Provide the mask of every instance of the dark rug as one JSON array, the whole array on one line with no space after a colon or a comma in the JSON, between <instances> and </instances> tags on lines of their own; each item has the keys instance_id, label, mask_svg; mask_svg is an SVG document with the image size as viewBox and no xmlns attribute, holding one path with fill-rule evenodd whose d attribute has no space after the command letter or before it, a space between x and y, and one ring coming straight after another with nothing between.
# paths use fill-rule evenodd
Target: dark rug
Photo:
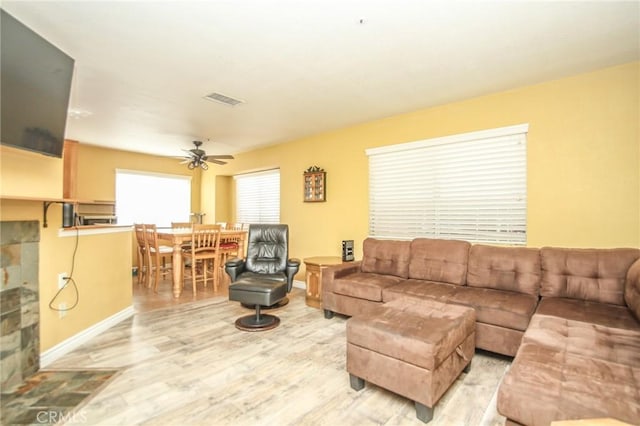
<instances>
[{"instance_id":1,"label":"dark rug","mask_svg":"<svg viewBox=\"0 0 640 426\"><path fill-rule=\"evenodd\" d=\"M67 422L68 424L83 423L80 407L85 404L120 371L115 369L85 369L81 370L42 370L26 379L25 382L11 389L3 390L1 397L1 409L0 424L5 425L18 425L29 424L37 425Z\"/></svg>"}]
</instances>

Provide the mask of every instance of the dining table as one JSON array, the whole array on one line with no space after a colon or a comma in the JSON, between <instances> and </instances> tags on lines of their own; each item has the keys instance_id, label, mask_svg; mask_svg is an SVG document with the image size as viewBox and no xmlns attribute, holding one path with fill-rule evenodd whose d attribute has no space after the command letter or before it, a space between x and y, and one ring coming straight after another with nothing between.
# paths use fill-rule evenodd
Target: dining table
<instances>
[{"instance_id":1,"label":"dining table","mask_svg":"<svg viewBox=\"0 0 640 426\"><path fill-rule=\"evenodd\" d=\"M182 255L183 245L191 241L192 237L192 230L189 228L158 228L157 229L158 239L173 247L172 258L173 290L173 298L179 298L182 292L183 287L182 264ZM230 230L220 230L220 243L231 241L237 242L239 246L238 251L240 257L244 257L244 244L247 234L247 230Z\"/></svg>"}]
</instances>

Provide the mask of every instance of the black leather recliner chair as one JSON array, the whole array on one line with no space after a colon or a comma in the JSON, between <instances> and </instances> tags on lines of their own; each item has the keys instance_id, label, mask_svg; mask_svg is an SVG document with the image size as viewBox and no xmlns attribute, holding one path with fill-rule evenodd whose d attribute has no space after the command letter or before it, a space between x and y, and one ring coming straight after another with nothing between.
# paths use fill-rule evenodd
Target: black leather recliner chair
<instances>
[{"instance_id":1,"label":"black leather recliner chair","mask_svg":"<svg viewBox=\"0 0 640 426\"><path fill-rule=\"evenodd\" d=\"M249 226L247 246L247 259L232 259L226 262L225 269L231 280L229 287L229 300L238 301L247 306L255 307L256 314L239 318L236 322L236 327L243 330L254 331L264 330L276 327L280 320L272 315L261 314L261 309L284 305L288 300L285 295L291 291L294 277L301 265L298 259L288 259L288 225L253 224Z\"/></svg>"}]
</instances>

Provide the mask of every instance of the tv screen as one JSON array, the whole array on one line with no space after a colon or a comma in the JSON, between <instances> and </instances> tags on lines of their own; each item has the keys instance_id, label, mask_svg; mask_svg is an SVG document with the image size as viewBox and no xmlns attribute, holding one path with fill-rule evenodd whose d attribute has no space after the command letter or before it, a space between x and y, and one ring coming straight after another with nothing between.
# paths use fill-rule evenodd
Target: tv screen
<instances>
[{"instance_id":1,"label":"tv screen","mask_svg":"<svg viewBox=\"0 0 640 426\"><path fill-rule=\"evenodd\" d=\"M2 10L0 26L0 56L1 79L0 94L1 100L0 143L57 157L62 157L67 115L74 64L74 60L56 47Z\"/></svg>"}]
</instances>

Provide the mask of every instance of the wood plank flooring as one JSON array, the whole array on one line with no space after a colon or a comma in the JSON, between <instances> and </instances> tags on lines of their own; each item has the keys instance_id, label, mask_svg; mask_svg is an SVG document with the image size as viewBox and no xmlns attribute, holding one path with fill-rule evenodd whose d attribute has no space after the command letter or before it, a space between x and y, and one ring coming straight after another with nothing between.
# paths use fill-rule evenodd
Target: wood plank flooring
<instances>
[{"instance_id":1,"label":"wood plank flooring","mask_svg":"<svg viewBox=\"0 0 640 426\"><path fill-rule=\"evenodd\" d=\"M235 318L251 312L226 299L226 285L216 294L210 289L198 292L194 299L188 287L178 301L170 297L170 283L162 282L158 293L134 285L134 303L137 313L54 363L49 368L123 368L123 372L81 409L85 424L108 425L421 425L411 401L367 383L364 390L357 392L351 389L345 366L346 339L345 328L346 318L338 316L326 321L320 310L305 306L303 290L293 289L288 305L272 312L280 317L282 323L274 330L257 333L241 332L234 327ZM495 391L511 359L477 351L469 374L462 374L437 405L432 426L502 425L505 421L495 410Z\"/></svg>"}]
</instances>

